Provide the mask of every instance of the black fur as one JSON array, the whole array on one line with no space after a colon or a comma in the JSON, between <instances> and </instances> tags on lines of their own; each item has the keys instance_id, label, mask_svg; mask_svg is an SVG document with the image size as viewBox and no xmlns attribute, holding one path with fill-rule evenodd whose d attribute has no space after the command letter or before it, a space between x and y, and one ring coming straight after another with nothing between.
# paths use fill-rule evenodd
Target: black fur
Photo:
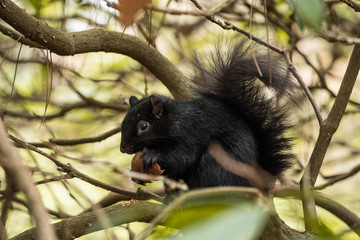
<instances>
[{"instance_id":1,"label":"black fur","mask_svg":"<svg viewBox=\"0 0 360 240\"><path fill-rule=\"evenodd\" d=\"M183 179L190 188L231 185L249 186L249 182L244 178L233 174L222 168L208 152L208 146L210 142L216 140L235 159L244 163L250 164L255 162L273 175L277 176L290 166L289 159L293 156L289 153L290 145L290 139L284 136L284 132L289 128L284 110L279 107L275 100L284 97L288 98L292 96L296 88L291 78L279 61L272 59L271 83L267 56L255 53L257 61L262 73L261 77L249 52L250 48L243 40L230 51L217 50L210 63L196 63L197 73L193 80L195 84L194 92L198 97L189 101L179 102L163 96L151 96L140 100L131 97L131 106L122 124L122 130L121 151L129 154L142 151L144 169L151 168L156 161L165 171L163 174L175 179ZM267 87L275 92L276 97L269 97L260 81L255 80L260 79ZM145 131L139 130L138 123L145 120L148 127Z\"/></svg>"}]
</instances>

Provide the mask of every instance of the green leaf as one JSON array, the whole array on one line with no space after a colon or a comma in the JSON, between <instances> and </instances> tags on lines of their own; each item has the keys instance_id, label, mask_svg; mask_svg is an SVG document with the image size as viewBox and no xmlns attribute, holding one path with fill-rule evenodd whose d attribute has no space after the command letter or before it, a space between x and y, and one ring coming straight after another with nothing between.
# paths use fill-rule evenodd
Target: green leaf
<instances>
[{"instance_id":1,"label":"green leaf","mask_svg":"<svg viewBox=\"0 0 360 240\"><path fill-rule=\"evenodd\" d=\"M263 209L254 204L246 203L244 204L238 205L227 208L225 210L219 211L211 216L203 219L199 219L194 223L182 229L182 234L174 238L177 240L182 240L205 239L209 240L228 239L240 239L238 240L254 239L259 233L263 227L266 218L266 214Z\"/></svg>"},{"instance_id":2,"label":"green leaf","mask_svg":"<svg viewBox=\"0 0 360 240\"><path fill-rule=\"evenodd\" d=\"M323 21L324 21L325 17L325 8L324 4L322 0L287 0L290 9L294 11L295 15L295 20L301 29L303 29L305 25L306 26L311 28L315 30L319 30Z\"/></svg>"},{"instance_id":3,"label":"green leaf","mask_svg":"<svg viewBox=\"0 0 360 240\"><path fill-rule=\"evenodd\" d=\"M293 11L295 11L295 0L286 0L287 4L288 2L289 8Z\"/></svg>"}]
</instances>

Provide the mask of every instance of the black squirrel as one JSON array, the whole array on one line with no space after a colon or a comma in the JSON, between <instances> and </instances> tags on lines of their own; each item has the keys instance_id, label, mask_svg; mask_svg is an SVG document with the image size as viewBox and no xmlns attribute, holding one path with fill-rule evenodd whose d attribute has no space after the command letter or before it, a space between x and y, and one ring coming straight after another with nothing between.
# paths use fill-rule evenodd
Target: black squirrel
<instances>
[{"instance_id":1,"label":"black squirrel","mask_svg":"<svg viewBox=\"0 0 360 240\"><path fill-rule=\"evenodd\" d=\"M271 64L272 68L270 74L268 56L260 53L243 39L229 50L223 51L219 47L211 57L210 63L195 63L197 71L193 80L196 98L186 101L176 101L165 96L153 95L140 100L133 96L129 100L130 108L122 123L121 151L130 154L141 151L143 159L142 168L148 171L157 162L164 171L163 175L177 180L182 178L190 189L215 186L235 185L240 186L250 186L250 181L244 177L234 174L221 166L209 152L209 144L215 141L221 145L228 155L242 163L259 166L274 176L278 176L291 165L290 160L293 156L290 152L290 138L284 136L284 132L289 128L286 111L276 102L281 98L289 99L293 97L298 88L287 70L286 65L277 59L272 59ZM272 90L275 94L271 97L266 89ZM255 53L257 65L250 54Z\"/></svg>"}]
</instances>

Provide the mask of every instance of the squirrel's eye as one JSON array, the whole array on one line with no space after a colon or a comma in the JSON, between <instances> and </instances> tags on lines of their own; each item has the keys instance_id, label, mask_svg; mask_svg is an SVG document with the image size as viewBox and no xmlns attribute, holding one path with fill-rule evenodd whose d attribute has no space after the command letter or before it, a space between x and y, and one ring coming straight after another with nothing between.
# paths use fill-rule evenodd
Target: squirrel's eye
<instances>
[{"instance_id":1,"label":"squirrel's eye","mask_svg":"<svg viewBox=\"0 0 360 240\"><path fill-rule=\"evenodd\" d=\"M140 121L138 124L138 133L144 132L144 131L148 130L149 126L149 123L145 121Z\"/></svg>"},{"instance_id":2,"label":"squirrel's eye","mask_svg":"<svg viewBox=\"0 0 360 240\"><path fill-rule=\"evenodd\" d=\"M144 123L140 124L140 129L144 131L145 130L148 128L148 124L147 123Z\"/></svg>"}]
</instances>

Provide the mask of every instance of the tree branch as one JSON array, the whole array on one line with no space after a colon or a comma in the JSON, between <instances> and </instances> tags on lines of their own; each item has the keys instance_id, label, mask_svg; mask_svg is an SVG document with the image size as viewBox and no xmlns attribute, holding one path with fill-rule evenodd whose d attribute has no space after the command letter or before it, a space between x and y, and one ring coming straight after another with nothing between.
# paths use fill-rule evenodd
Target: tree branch
<instances>
[{"instance_id":1,"label":"tree branch","mask_svg":"<svg viewBox=\"0 0 360 240\"><path fill-rule=\"evenodd\" d=\"M47 212L43 205L34 183L28 172L22 163L19 155L15 147L11 145L9 141L2 121L0 121L0 137L1 141L0 148L0 165L4 168L7 178L10 182L7 183L11 185L11 182L16 186L22 191L23 191L27 199L28 203L34 217L37 227L33 232L37 234L37 238L43 240L48 240L57 239L53 230L50 225L48 217Z\"/></svg>"},{"instance_id":2,"label":"tree branch","mask_svg":"<svg viewBox=\"0 0 360 240\"><path fill-rule=\"evenodd\" d=\"M345 223L360 237L360 218L358 217L352 212L340 204L329 198L314 190L314 197L316 205L320 206L321 208L325 209L336 216ZM274 196L284 198L289 197L293 197L300 200L302 199L302 195L298 188L292 187L277 187L274 191Z\"/></svg>"},{"instance_id":3,"label":"tree branch","mask_svg":"<svg viewBox=\"0 0 360 240\"><path fill-rule=\"evenodd\" d=\"M359 3L354 0L339 0L341 1L348 5L350 7L354 9L354 11L359 12L360 12L360 3Z\"/></svg>"},{"instance_id":4,"label":"tree branch","mask_svg":"<svg viewBox=\"0 0 360 240\"><path fill-rule=\"evenodd\" d=\"M354 176L356 173L360 172L360 165L358 165L356 166L346 173L338 174L334 176L327 182L323 184L316 187L314 188L317 190L325 189L325 188L341 181L349 178L350 177Z\"/></svg>"},{"instance_id":5,"label":"tree branch","mask_svg":"<svg viewBox=\"0 0 360 240\"><path fill-rule=\"evenodd\" d=\"M58 237L63 240L68 239L73 239L97 231L135 221L144 222L149 222L164 209L165 205L142 201L136 201L132 200L124 203L104 208L97 211L84 213L77 216L71 217L52 225ZM34 228L26 231L12 238L11 240L36 240L35 230Z\"/></svg>"},{"instance_id":6,"label":"tree branch","mask_svg":"<svg viewBox=\"0 0 360 240\"><path fill-rule=\"evenodd\" d=\"M74 168L69 164L65 164L57 160L57 159L50 155L40 150L32 145L22 141L19 139L15 137L10 135L10 137L14 142L27 149L31 150L40 154L51 160L51 161L63 171L67 173L68 175L79 178L80 179L93 185L107 190L113 192L121 194L126 195L132 198L136 198L138 194L138 192L128 190L109 185L93 178L81 172ZM149 199L152 198L157 200L161 202L162 198L153 194L149 192L147 192Z\"/></svg>"},{"instance_id":7,"label":"tree branch","mask_svg":"<svg viewBox=\"0 0 360 240\"><path fill-rule=\"evenodd\" d=\"M25 36L25 38L37 43L55 53L59 55L67 56L72 55L90 52L100 52L98 51L118 53L126 55L136 60L143 65L159 79L164 83L164 84L177 99L185 99L190 97L188 89L190 85L185 76L166 58L156 49L145 42L133 36L112 31L108 31L101 29L94 29L85 31L69 33L65 33L53 28L44 22L29 15L10 0L0 0L0 15L2 19L15 29Z\"/></svg>"},{"instance_id":8,"label":"tree branch","mask_svg":"<svg viewBox=\"0 0 360 240\"><path fill-rule=\"evenodd\" d=\"M324 121L320 127L320 132L315 147L305 171L303 178L309 175L311 185L314 186L325 155L327 149L329 145L333 135L337 129L344 113L359 72L360 66L360 45L355 45L353 50L341 85L333 106L328 116Z\"/></svg>"},{"instance_id":9,"label":"tree branch","mask_svg":"<svg viewBox=\"0 0 360 240\"><path fill-rule=\"evenodd\" d=\"M352 53L341 85L333 106L327 119L323 121L320 127L320 132L313 151L300 182L303 195L303 208L307 229L312 229L311 225L315 224L317 220L314 198L313 193L313 188L320 170L327 150L333 135L337 129L344 113L358 74L360 67L360 45L355 45Z\"/></svg>"},{"instance_id":10,"label":"tree branch","mask_svg":"<svg viewBox=\"0 0 360 240\"><path fill-rule=\"evenodd\" d=\"M50 139L49 142L53 143L53 144L65 146L70 146L80 144L88 143L99 142L104 140L120 132L121 132L121 126L120 126L103 133L97 136L93 137L84 138L76 139Z\"/></svg>"}]
</instances>

